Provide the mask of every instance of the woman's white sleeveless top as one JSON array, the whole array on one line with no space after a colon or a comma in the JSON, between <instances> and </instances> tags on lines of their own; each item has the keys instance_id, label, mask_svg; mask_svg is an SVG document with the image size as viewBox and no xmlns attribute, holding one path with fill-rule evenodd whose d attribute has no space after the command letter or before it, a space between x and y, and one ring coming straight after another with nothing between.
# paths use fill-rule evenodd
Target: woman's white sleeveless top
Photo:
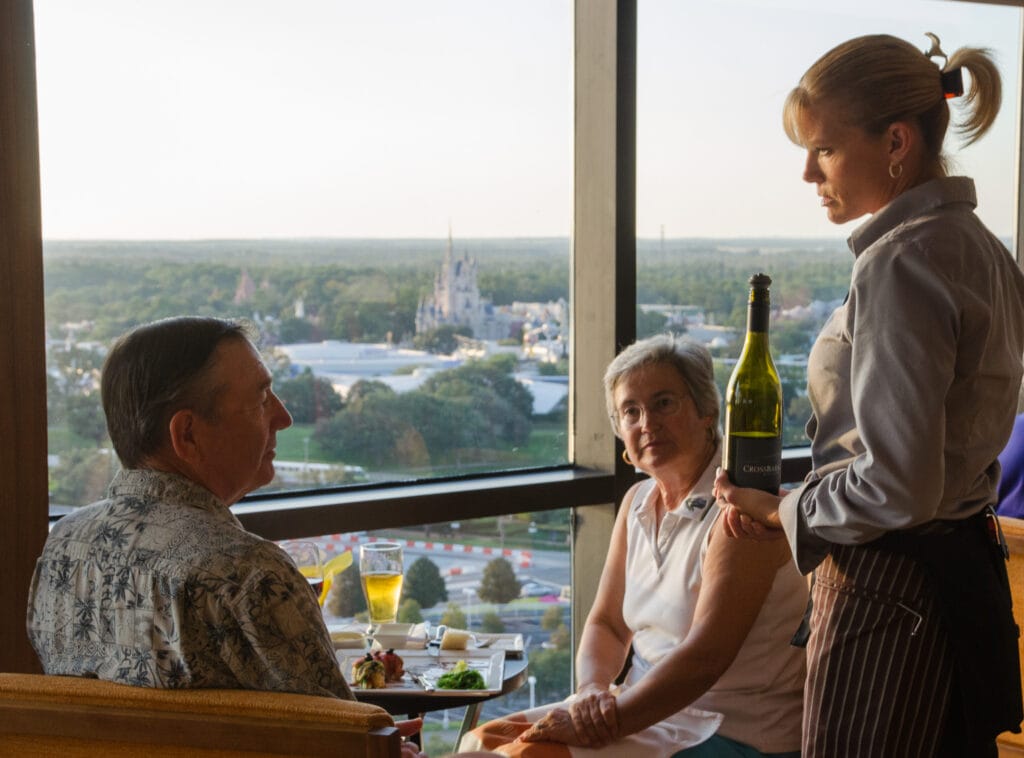
<instances>
[{"instance_id":1,"label":"woman's white sleeveless top","mask_svg":"<svg viewBox=\"0 0 1024 758\"><path fill-rule=\"evenodd\" d=\"M681 505L665 514L656 535L654 480L642 484L629 507L623 617L633 634L634 662L626 681L632 684L685 637L691 626L702 581L702 567L712 527L721 512L711 494L716 464L712 463ZM717 732L768 753L799 750L805 668L804 650L788 644L806 608L808 585L790 561L779 569L768 597L734 663L710 690L692 704L693 708L720 713L724 718Z\"/></svg>"}]
</instances>

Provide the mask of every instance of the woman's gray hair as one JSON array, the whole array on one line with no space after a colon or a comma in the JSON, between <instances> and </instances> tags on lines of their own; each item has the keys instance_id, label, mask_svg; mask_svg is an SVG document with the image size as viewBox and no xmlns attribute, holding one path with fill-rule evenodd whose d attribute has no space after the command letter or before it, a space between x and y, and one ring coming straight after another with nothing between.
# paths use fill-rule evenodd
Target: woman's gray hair
<instances>
[{"instance_id":1,"label":"woman's gray hair","mask_svg":"<svg viewBox=\"0 0 1024 758\"><path fill-rule=\"evenodd\" d=\"M603 379L607 409L615 435L620 436L613 418L616 409L614 403L614 391L620 381L626 376L642 368L654 365L670 365L676 370L686 385L700 417L712 417L712 429L716 445L721 436L719 425L721 397L715 381L713 363L710 352L702 345L694 341L669 334L663 334L640 340L624 348L608 366Z\"/></svg>"}]
</instances>

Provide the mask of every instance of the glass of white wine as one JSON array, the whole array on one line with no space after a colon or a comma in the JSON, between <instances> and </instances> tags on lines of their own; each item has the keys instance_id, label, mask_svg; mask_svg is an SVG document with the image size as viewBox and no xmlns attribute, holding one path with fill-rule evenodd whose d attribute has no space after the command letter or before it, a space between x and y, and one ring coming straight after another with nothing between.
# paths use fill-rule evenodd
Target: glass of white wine
<instances>
[{"instance_id":1,"label":"glass of white wine","mask_svg":"<svg viewBox=\"0 0 1024 758\"><path fill-rule=\"evenodd\" d=\"M316 543L309 541L294 541L281 544L300 572L310 585L319 600L324 586L324 571L321 551Z\"/></svg>"},{"instance_id":2,"label":"glass of white wine","mask_svg":"<svg viewBox=\"0 0 1024 758\"><path fill-rule=\"evenodd\" d=\"M375 626L396 621L403 579L403 552L401 544L396 542L374 542L361 544L359 566L362 584L368 607L370 624Z\"/></svg>"}]
</instances>

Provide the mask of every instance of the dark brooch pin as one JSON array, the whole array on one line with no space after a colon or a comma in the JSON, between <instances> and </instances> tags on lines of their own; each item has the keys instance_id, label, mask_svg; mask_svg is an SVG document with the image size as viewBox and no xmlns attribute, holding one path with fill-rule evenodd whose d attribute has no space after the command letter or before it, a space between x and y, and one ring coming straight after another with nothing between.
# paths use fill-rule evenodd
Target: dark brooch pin
<instances>
[{"instance_id":1,"label":"dark brooch pin","mask_svg":"<svg viewBox=\"0 0 1024 758\"><path fill-rule=\"evenodd\" d=\"M701 496L692 496L686 498L683 503L685 508L691 511L697 511L706 508L708 504L708 498Z\"/></svg>"}]
</instances>

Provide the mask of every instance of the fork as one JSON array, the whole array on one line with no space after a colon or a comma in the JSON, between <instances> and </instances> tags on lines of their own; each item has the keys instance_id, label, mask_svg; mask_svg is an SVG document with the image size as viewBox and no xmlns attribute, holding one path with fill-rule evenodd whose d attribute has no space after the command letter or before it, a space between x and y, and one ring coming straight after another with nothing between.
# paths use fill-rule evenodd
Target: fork
<instances>
[{"instance_id":1,"label":"fork","mask_svg":"<svg viewBox=\"0 0 1024 758\"><path fill-rule=\"evenodd\" d=\"M422 674L407 670L406 672L415 683L417 684L426 692L434 691L435 687Z\"/></svg>"}]
</instances>

